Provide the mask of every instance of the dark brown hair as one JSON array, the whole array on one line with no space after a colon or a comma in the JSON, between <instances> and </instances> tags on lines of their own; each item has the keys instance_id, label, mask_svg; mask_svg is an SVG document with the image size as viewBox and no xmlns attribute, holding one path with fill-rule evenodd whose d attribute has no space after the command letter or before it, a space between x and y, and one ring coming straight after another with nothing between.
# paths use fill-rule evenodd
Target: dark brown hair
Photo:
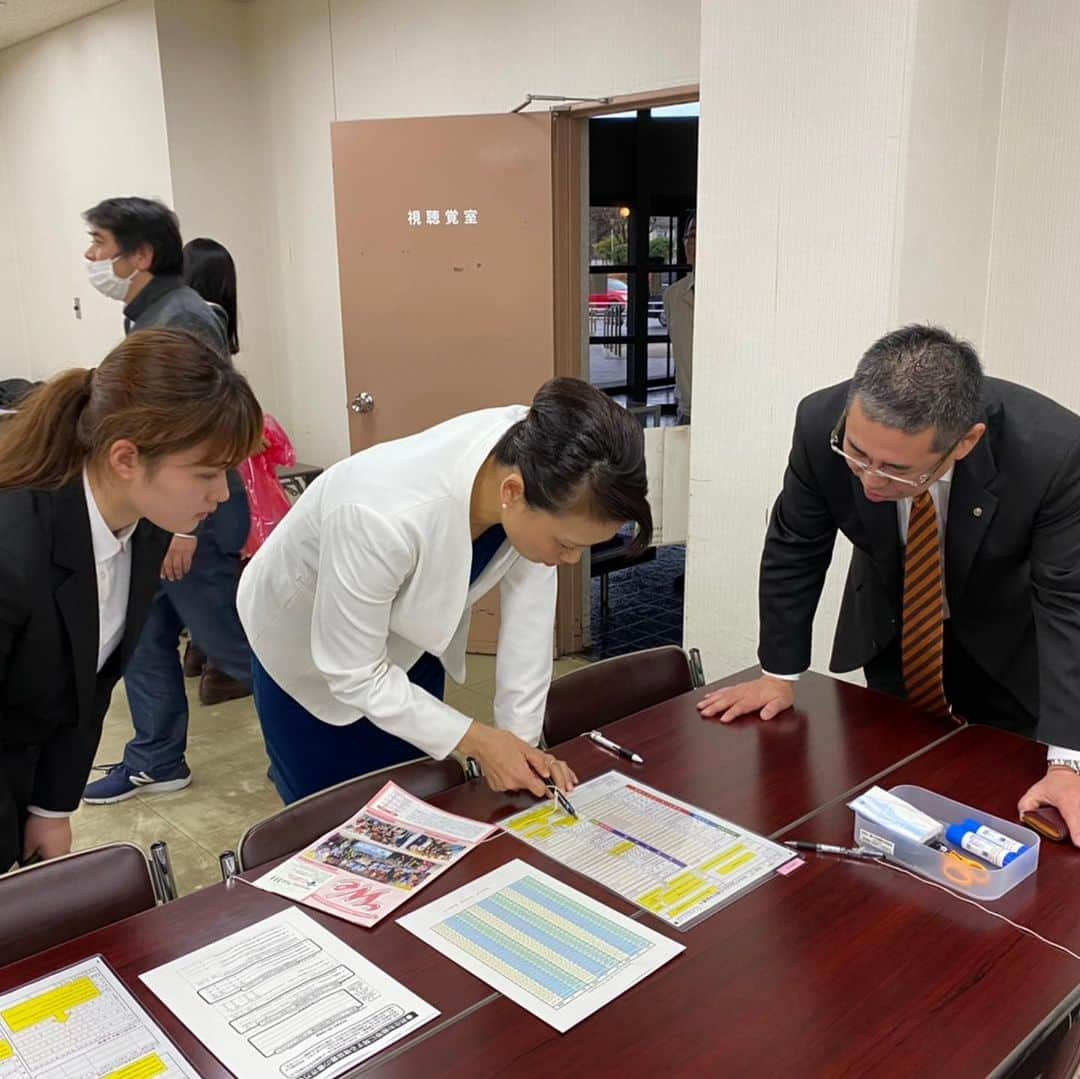
<instances>
[{"instance_id":1,"label":"dark brown hair","mask_svg":"<svg viewBox=\"0 0 1080 1079\"><path fill-rule=\"evenodd\" d=\"M206 445L206 464L230 469L257 450L262 436L262 411L247 381L234 367L194 335L178 330L151 329L134 332L112 350L97 369L73 369L53 377L19 402L18 415L0 427L0 488L29 487L56 489L76 477L87 462L102 461L117 440L130 440L150 467L166 456Z\"/></svg>"},{"instance_id":2,"label":"dark brown hair","mask_svg":"<svg viewBox=\"0 0 1080 1079\"><path fill-rule=\"evenodd\" d=\"M576 378L549 379L537 392L527 417L510 427L494 448L494 457L500 463L517 467L523 476L525 501L533 508L556 513L584 508L595 520L629 522L636 524L635 550L650 545L653 521L648 501L643 429L633 416L598 389Z\"/></svg>"}]
</instances>

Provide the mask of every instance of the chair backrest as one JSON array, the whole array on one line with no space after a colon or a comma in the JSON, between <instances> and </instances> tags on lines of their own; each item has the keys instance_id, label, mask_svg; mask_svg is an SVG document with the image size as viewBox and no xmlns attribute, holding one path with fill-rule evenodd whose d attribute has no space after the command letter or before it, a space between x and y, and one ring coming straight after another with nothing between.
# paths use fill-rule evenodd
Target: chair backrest
<instances>
[{"instance_id":1,"label":"chair backrest","mask_svg":"<svg viewBox=\"0 0 1080 1079\"><path fill-rule=\"evenodd\" d=\"M590 730L694 689L689 659L681 648L671 645L637 652L591 664L553 681L548 694L544 725L545 742L549 746L557 745Z\"/></svg>"},{"instance_id":2,"label":"chair backrest","mask_svg":"<svg viewBox=\"0 0 1080 1079\"><path fill-rule=\"evenodd\" d=\"M1080 1007L1051 1028L1027 1055L1009 1065L1003 1071L1012 1079L1076 1079L1080 1074Z\"/></svg>"},{"instance_id":3,"label":"chair backrest","mask_svg":"<svg viewBox=\"0 0 1080 1079\"><path fill-rule=\"evenodd\" d=\"M115 843L74 853L0 876L0 965L10 963L156 906L156 898L147 861L139 847L126 843Z\"/></svg>"},{"instance_id":4,"label":"chair backrest","mask_svg":"<svg viewBox=\"0 0 1080 1079\"><path fill-rule=\"evenodd\" d=\"M1043 1079L1073 1079L1080 1074L1080 1018L1074 1017L1071 1026L1065 1033L1042 1073Z\"/></svg>"},{"instance_id":5,"label":"chair backrest","mask_svg":"<svg viewBox=\"0 0 1080 1079\"><path fill-rule=\"evenodd\" d=\"M293 803L271 816L251 826L242 836L237 853L242 868L247 869L293 853L346 820L366 803L389 779L418 797L425 798L463 782L465 778L462 768L455 759L449 758L443 761L425 759L382 769L343 782Z\"/></svg>"}]
</instances>

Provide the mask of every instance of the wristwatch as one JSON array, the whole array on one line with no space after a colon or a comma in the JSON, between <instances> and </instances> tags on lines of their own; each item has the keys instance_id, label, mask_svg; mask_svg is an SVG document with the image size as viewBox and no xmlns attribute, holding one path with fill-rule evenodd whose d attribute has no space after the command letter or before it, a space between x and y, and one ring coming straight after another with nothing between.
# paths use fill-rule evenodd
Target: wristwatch
<instances>
[{"instance_id":1,"label":"wristwatch","mask_svg":"<svg viewBox=\"0 0 1080 1079\"><path fill-rule=\"evenodd\" d=\"M1060 767L1069 769L1075 774L1080 775L1080 760L1068 758L1049 758L1047 762L1047 767Z\"/></svg>"}]
</instances>

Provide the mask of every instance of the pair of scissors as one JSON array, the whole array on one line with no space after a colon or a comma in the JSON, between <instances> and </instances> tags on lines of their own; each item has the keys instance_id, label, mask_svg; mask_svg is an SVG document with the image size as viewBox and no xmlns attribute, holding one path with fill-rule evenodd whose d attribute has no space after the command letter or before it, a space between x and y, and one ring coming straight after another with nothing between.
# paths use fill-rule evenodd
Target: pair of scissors
<instances>
[{"instance_id":1,"label":"pair of scissors","mask_svg":"<svg viewBox=\"0 0 1080 1079\"><path fill-rule=\"evenodd\" d=\"M950 850L944 855L942 870L944 876L953 884L961 888L969 888L987 883L989 879L989 871L984 865L955 851Z\"/></svg>"}]
</instances>

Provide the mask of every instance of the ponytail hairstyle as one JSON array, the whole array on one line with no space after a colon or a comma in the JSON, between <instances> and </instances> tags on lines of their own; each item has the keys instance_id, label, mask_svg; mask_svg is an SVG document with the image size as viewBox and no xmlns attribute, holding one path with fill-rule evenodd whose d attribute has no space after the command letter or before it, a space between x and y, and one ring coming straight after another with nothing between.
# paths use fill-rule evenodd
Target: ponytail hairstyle
<instances>
[{"instance_id":1,"label":"ponytail hairstyle","mask_svg":"<svg viewBox=\"0 0 1080 1079\"><path fill-rule=\"evenodd\" d=\"M204 300L221 308L226 315L226 330L230 351L234 355L239 351L237 321L237 279L234 261L227 248L215 240L204 238L197 238L188 242L183 249L183 281L197 292Z\"/></svg>"},{"instance_id":2,"label":"ponytail hairstyle","mask_svg":"<svg viewBox=\"0 0 1080 1079\"><path fill-rule=\"evenodd\" d=\"M652 516L648 501L643 429L634 417L598 389L576 378L556 378L545 383L537 393L527 416L507 430L494 449L494 458L501 464L518 468L523 478L525 499L530 507L552 513L583 512L598 521L632 522L637 526L633 546L638 551L649 545L652 534Z\"/></svg>"},{"instance_id":3,"label":"ponytail hairstyle","mask_svg":"<svg viewBox=\"0 0 1080 1079\"><path fill-rule=\"evenodd\" d=\"M205 445L205 465L230 469L257 450L262 436L262 412L246 379L204 342L186 331L149 329L131 333L94 369L73 369L55 376L20 401L18 414L0 427L0 489L22 487L57 489L75 478L88 463L103 463L115 441L130 440L150 470L164 457Z\"/></svg>"}]
</instances>

